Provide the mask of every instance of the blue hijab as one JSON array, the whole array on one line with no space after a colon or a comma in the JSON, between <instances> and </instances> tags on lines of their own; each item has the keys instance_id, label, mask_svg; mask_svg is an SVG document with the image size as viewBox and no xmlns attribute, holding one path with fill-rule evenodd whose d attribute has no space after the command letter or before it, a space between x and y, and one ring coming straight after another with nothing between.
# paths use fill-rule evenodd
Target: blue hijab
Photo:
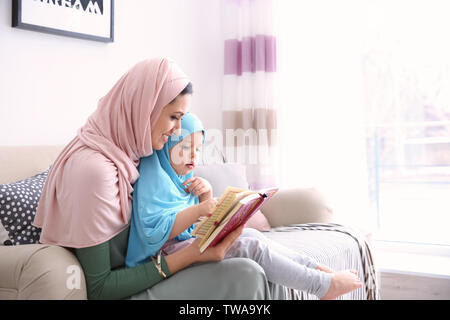
<instances>
[{"instance_id":1,"label":"blue hijab","mask_svg":"<svg viewBox=\"0 0 450 320\"><path fill-rule=\"evenodd\" d=\"M190 193L186 193L182 184L186 180L193 176L193 172L183 176L178 175L170 164L169 149L193 133L202 131L205 141L205 132L201 122L193 113L188 113L181 119L181 136L173 135L160 151L159 149L151 155L140 159L138 170L140 175L133 187L132 213L130 225L130 230L126 260L126 267L136 266L151 260L151 256L155 256L158 251L168 239L175 220L176 214L186 208L199 203L198 198ZM181 241L191 238L192 226L173 239Z\"/></svg>"}]
</instances>

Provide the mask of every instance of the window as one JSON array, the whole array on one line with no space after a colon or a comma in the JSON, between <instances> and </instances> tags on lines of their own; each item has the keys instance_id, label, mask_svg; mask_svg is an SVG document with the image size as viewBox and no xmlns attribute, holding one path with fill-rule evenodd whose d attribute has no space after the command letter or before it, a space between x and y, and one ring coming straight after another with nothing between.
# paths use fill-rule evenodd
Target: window
<instances>
[{"instance_id":1,"label":"window","mask_svg":"<svg viewBox=\"0 0 450 320\"><path fill-rule=\"evenodd\" d=\"M321 190L330 201L338 221L375 229L374 239L450 246L448 227L450 223L450 58L450 23L446 1L400 1L351 1L321 1L306 2L277 1L277 17L279 60L276 99L280 111L279 122L279 167L282 187L313 186Z\"/></svg>"},{"instance_id":2,"label":"window","mask_svg":"<svg viewBox=\"0 0 450 320\"><path fill-rule=\"evenodd\" d=\"M443 2L433 1L394 2L370 7L372 20L368 24L368 30L363 57L363 69L367 111L367 151L370 193L371 202L377 214L378 239L395 241L450 245L450 237L447 229L450 221L450 103L450 42L446 40L450 35L450 21L442 14L446 7Z\"/></svg>"}]
</instances>

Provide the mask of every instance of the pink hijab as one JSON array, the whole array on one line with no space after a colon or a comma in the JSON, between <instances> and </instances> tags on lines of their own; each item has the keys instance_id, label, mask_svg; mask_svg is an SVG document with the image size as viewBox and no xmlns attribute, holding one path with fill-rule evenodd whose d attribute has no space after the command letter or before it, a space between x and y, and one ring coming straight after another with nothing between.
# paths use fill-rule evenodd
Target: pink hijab
<instances>
[{"instance_id":1,"label":"pink hijab","mask_svg":"<svg viewBox=\"0 0 450 320\"><path fill-rule=\"evenodd\" d=\"M140 158L152 154L151 131L163 107L170 103L186 86L190 82L186 76L172 60L165 58L156 58L140 62L123 75L106 96L99 100L97 109L88 119L86 124L80 128L77 135L63 150L55 161L44 186L33 225L42 228L40 242L76 248L88 247L102 243L114 237L128 226L131 213L132 185L139 176L137 167Z\"/></svg>"}]
</instances>

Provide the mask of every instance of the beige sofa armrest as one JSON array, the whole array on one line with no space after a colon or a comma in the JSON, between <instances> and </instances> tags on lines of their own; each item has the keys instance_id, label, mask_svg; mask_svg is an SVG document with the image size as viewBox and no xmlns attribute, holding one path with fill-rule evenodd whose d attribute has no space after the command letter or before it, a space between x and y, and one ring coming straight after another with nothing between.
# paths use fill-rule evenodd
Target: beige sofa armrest
<instances>
[{"instance_id":1,"label":"beige sofa armrest","mask_svg":"<svg viewBox=\"0 0 450 320\"><path fill-rule=\"evenodd\" d=\"M315 223L324 222L332 222L332 211L326 204L324 197L314 188L294 188L292 189L281 189L265 204L261 210L272 227L285 226L291 224Z\"/></svg>"},{"instance_id":2,"label":"beige sofa armrest","mask_svg":"<svg viewBox=\"0 0 450 320\"><path fill-rule=\"evenodd\" d=\"M28 244L30 245L10 246L0 246L0 300L7 299L53 299L57 300L68 299L87 299L86 285L83 271L76 257L68 250L58 246L38 244Z\"/></svg>"}]
</instances>

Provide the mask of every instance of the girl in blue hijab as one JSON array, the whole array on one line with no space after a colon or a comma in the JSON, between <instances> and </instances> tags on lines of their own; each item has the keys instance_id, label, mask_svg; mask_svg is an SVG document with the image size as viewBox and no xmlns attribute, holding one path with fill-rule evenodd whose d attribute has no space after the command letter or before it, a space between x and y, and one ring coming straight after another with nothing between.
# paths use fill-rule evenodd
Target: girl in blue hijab
<instances>
[{"instance_id":1,"label":"girl in blue hijab","mask_svg":"<svg viewBox=\"0 0 450 320\"><path fill-rule=\"evenodd\" d=\"M126 262L126 267L132 267L150 261L169 239L180 242L192 238L191 233L193 229L192 223L196 221L202 216L209 214L217 203L212 197L212 192L210 184L202 178L193 176L193 168L197 165L198 154L205 139L205 131L201 122L193 113L188 113L181 119L181 135L172 135L162 149L155 152L151 155L141 159L138 168L140 175L133 188L132 214Z\"/></svg>"},{"instance_id":2,"label":"girl in blue hijab","mask_svg":"<svg viewBox=\"0 0 450 320\"><path fill-rule=\"evenodd\" d=\"M161 248L167 254L193 242L191 234L194 222L213 211L217 201L212 198L212 186L204 179L193 175L199 150L205 139L205 132L199 118L188 112L181 121L181 135L171 137L161 150L154 152L150 157L142 158L138 168L140 175L134 186L131 223L126 262L127 267L132 267L151 260ZM354 269L336 272L307 257L276 244L270 244L270 240L254 229L245 228L241 235L227 252L224 258L245 257L254 260L263 268L268 281L313 294L324 299L331 299L358 288L362 285Z\"/></svg>"}]
</instances>

